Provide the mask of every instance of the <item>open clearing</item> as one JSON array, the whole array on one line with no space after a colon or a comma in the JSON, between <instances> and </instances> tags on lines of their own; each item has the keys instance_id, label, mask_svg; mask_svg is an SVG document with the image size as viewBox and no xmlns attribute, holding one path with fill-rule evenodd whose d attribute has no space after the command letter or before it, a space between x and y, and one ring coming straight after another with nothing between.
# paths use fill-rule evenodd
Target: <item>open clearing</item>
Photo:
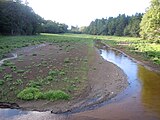
<instances>
[{"instance_id":1,"label":"open clearing","mask_svg":"<svg viewBox=\"0 0 160 120\"><path fill-rule=\"evenodd\" d=\"M11 52L16 53L18 57L14 59L5 61L3 65L0 68L0 99L1 103L6 102L12 102L17 104L24 109L44 111L47 110L52 110L53 113L69 111L73 109L80 108L97 104L111 98L123 90L128 84L126 77L123 72L119 68L112 64L103 60L98 53L94 46L93 38L89 38L86 36L79 36L67 34L63 35L52 35L49 34L45 35L26 37L1 37L1 58L11 57L11 54L6 54ZM90 100L94 98L94 102Z\"/></svg>"}]
</instances>

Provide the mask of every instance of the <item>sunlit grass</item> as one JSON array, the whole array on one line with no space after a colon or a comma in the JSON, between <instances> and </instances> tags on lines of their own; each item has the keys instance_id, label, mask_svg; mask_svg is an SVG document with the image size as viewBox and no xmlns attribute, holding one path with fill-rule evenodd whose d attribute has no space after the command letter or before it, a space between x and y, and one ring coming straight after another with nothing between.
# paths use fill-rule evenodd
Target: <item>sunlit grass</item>
<instances>
[{"instance_id":1,"label":"sunlit grass","mask_svg":"<svg viewBox=\"0 0 160 120\"><path fill-rule=\"evenodd\" d=\"M152 61L157 64L160 64L160 44L156 43L156 41L148 40L144 40L140 38L128 37L114 37L110 36L112 37L106 37L103 42L104 42L112 46L120 46L125 49L129 52L137 54L141 56L145 59L151 60Z\"/></svg>"},{"instance_id":2,"label":"sunlit grass","mask_svg":"<svg viewBox=\"0 0 160 120\"><path fill-rule=\"evenodd\" d=\"M0 36L0 60L3 56L3 55L15 49L16 48L24 47L26 46L38 44L46 42L52 42L56 43L61 42L83 42L92 44L91 41L94 40L101 39L99 40L104 40L104 42L113 46L117 46L119 44L125 42L129 44L126 46L125 47L131 51L133 53L139 54L143 56L145 58L151 60L157 64L160 64L160 44L158 44L154 41L150 40L142 40L141 38L127 37L108 36L86 35L88 34L53 34L41 33L40 35L34 36Z\"/></svg>"}]
</instances>

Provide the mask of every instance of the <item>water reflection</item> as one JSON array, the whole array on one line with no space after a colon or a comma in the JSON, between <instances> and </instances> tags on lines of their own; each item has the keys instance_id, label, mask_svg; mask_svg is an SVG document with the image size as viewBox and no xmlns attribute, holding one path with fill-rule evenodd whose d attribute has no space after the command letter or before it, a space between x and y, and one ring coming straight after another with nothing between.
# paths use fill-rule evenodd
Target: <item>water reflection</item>
<instances>
[{"instance_id":1,"label":"water reflection","mask_svg":"<svg viewBox=\"0 0 160 120\"><path fill-rule=\"evenodd\" d=\"M138 73L137 63L133 62L133 61L123 54L119 52L109 49L100 49L101 56L106 60L113 63L122 69L127 76L128 77L128 81L132 86L131 88L127 89L127 92L130 92L131 95L131 92L136 92L134 91L140 90L140 84L138 80L137 79L137 73L138 75L137 71Z\"/></svg>"},{"instance_id":2,"label":"water reflection","mask_svg":"<svg viewBox=\"0 0 160 120\"><path fill-rule=\"evenodd\" d=\"M24 115L29 113L26 111L24 111L16 109L0 109L0 119L8 118L13 117L19 115Z\"/></svg>"},{"instance_id":3,"label":"water reflection","mask_svg":"<svg viewBox=\"0 0 160 120\"><path fill-rule=\"evenodd\" d=\"M99 49L100 51L101 56L106 60L111 62L115 64L121 68L127 76L131 87L125 90L125 94L132 94L136 93L136 95L135 97L137 98L135 102L131 102L130 104L125 104L126 106L126 107L131 105L134 104L134 106L139 106L139 109L133 108L135 109L135 113L131 113L133 114L137 114L136 112L144 111L145 112L141 115L143 116L150 114L154 116L154 117L159 116L160 118L160 74L157 73L149 70L147 69L143 66L136 63L132 60L127 57L123 54L117 51L107 48L109 49ZM127 101L132 101L130 100L132 99L129 98L125 99L126 102L127 103ZM119 99L119 96L117 96L117 99ZM150 111L148 112L145 111ZM123 94L124 96L124 93Z\"/></svg>"},{"instance_id":4,"label":"water reflection","mask_svg":"<svg viewBox=\"0 0 160 120\"><path fill-rule=\"evenodd\" d=\"M140 81L142 84L141 97L143 105L148 109L150 109L156 112L160 115L160 75L154 72L148 70L143 67L144 66L139 65L138 68L138 76L141 81Z\"/></svg>"}]
</instances>

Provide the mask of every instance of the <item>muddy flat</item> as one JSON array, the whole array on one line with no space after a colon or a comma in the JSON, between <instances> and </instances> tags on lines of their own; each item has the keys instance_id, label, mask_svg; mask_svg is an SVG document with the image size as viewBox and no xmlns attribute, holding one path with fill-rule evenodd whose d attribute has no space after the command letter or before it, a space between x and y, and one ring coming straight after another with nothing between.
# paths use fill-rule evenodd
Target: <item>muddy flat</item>
<instances>
[{"instance_id":1,"label":"muddy flat","mask_svg":"<svg viewBox=\"0 0 160 120\"><path fill-rule=\"evenodd\" d=\"M47 111L51 111L54 113L60 113L76 109L80 110L84 108L83 107L95 105L107 100L115 96L120 92L126 88L128 84L126 76L121 69L113 64L102 59L98 52L96 48L86 45L88 44L76 43L46 43L34 46L26 47L18 49L14 51L18 57L12 60L5 61L1 67L3 70L0 74L1 81L4 81L0 89L0 98L1 104L4 102L10 102L15 103L21 108L28 110ZM17 97L18 94L25 89L30 87L38 89L42 93L52 90L57 91L62 91L69 95L69 99L65 100L62 99L58 100L38 99L29 99L25 100Z\"/></svg>"}]
</instances>

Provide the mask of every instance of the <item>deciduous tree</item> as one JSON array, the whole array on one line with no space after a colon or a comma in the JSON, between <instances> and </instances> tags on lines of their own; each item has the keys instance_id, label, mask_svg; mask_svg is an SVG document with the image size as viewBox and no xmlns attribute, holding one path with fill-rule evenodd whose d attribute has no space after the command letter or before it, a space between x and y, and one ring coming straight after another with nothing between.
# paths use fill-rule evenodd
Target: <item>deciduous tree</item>
<instances>
[{"instance_id":1,"label":"deciduous tree","mask_svg":"<svg viewBox=\"0 0 160 120\"><path fill-rule=\"evenodd\" d=\"M144 15L141 22L140 26L141 30L140 34L142 38L147 39L156 40L160 40L160 0L152 0L151 3L150 7L148 9Z\"/></svg>"}]
</instances>

